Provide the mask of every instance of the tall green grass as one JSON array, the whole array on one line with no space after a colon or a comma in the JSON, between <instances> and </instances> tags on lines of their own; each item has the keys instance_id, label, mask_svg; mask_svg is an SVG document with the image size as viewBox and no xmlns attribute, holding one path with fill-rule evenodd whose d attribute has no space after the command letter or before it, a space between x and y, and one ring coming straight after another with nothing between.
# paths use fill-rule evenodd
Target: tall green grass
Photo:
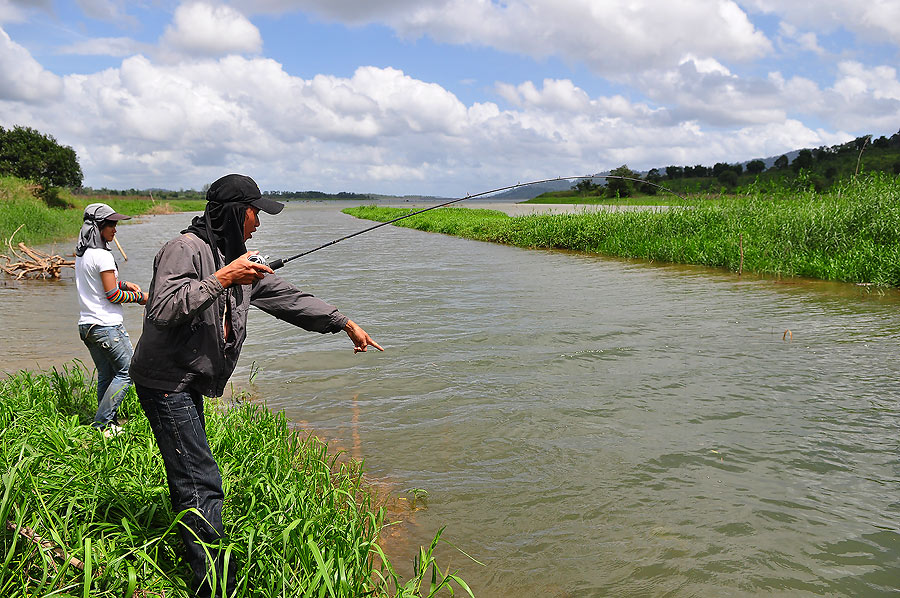
<instances>
[{"instance_id":1,"label":"tall green grass","mask_svg":"<svg viewBox=\"0 0 900 598\"><path fill-rule=\"evenodd\" d=\"M0 177L0 252L4 252L8 239L21 224L25 225L15 236L12 243L22 242L33 244L77 236L80 226L81 216L74 210L67 210L49 207L41 200L34 196L24 181L13 177Z\"/></svg>"},{"instance_id":2,"label":"tall green grass","mask_svg":"<svg viewBox=\"0 0 900 598\"><path fill-rule=\"evenodd\" d=\"M2 253L8 239L19 226L25 224L14 237L13 245L21 241L31 245L77 238L83 219L83 210L88 204L98 202L106 203L121 213L132 216L149 213L162 204L174 211L192 211L204 209L205 201L195 200L167 200L163 202L154 202L149 199L114 196L75 196L64 190L59 195L61 202L73 207L66 208L52 207L33 195L33 190L26 181L13 177L0 177L0 249Z\"/></svg>"},{"instance_id":3,"label":"tall green grass","mask_svg":"<svg viewBox=\"0 0 900 598\"><path fill-rule=\"evenodd\" d=\"M692 201L663 210L637 211L603 211L575 214L554 214L511 217L497 211L443 208L400 221L398 225L529 248L556 248L665 262L693 264L791 277L798 276L829 280L900 287L900 177L876 174L853 179L820 195L814 191L797 192L771 187L752 187L745 196ZM383 222L403 214L407 210L365 206L343 210L357 217Z\"/></svg>"},{"instance_id":4,"label":"tall green grass","mask_svg":"<svg viewBox=\"0 0 900 598\"><path fill-rule=\"evenodd\" d=\"M120 415L129 419L122 434L108 439L89 426L95 406L95 386L81 366L43 373L20 372L0 381L0 507L0 597L79 596L87 597L186 596L188 573L176 527L181 515L171 512L163 465L148 424L132 391L122 404ZM224 544L232 566L238 563L239 596L405 596L434 595L462 587L471 595L464 581L439 569L432 556L440 531L431 546L422 550L409 579L403 581L377 543L385 518L364 484L359 463L342 463L317 438L292 432L285 417L243 400L224 410L218 402L207 401L206 417L209 442L221 469L226 496L224 519L229 540ZM43 546L17 532L24 525L49 543Z\"/></svg>"}]
</instances>

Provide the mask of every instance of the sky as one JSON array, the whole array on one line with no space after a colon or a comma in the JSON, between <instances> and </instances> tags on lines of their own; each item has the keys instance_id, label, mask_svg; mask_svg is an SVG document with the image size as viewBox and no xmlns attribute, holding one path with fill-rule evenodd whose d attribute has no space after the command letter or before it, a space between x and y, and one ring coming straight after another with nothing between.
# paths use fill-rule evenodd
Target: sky
<instances>
[{"instance_id":1,"label":"sky","mask_svg":"<svg viewBox=\"0 0 900 598\"><path fill-rule=\"evenodd\" d=\"M234 0L229 2L148 0L0 0L0 127L30 126L76 150L87 187L197 189L232 171L252 176L263 190L277 190L461 196L528 180L602 172L625 164L640 171L672 165L731 163L779 155L798 148L836 145L866 134L890 136L900 130L900 3L896 0L531 0Z\"/></svg>"}]
</instances>

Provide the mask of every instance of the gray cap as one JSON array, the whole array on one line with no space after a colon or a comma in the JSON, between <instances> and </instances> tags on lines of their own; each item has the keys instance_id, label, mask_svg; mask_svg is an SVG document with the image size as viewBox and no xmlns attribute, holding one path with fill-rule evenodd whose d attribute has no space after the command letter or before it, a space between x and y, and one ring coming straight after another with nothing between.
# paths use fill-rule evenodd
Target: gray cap
<instances>
[{"instance_id":1,"label":"gray cap","mask_svg":"<svg viewBox=\"0 0 900 598\"><path fill-rule=\"evenodd\" d=\"M85 221L93 221L97 222L108 221L117 221L131 219L131 217L118 213L108 205L103 203L94 203L86 206L83 217Z\"/></svg>"}]
</instances>

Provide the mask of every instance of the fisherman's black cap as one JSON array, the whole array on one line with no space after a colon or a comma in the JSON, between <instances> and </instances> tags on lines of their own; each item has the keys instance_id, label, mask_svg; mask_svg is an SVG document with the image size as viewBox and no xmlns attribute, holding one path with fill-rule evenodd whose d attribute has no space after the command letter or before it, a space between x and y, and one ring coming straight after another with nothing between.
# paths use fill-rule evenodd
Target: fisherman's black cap
<instances>
[{"instance_id":1,"label":"fisherman's black cap","mask_svg":"<svg viewBox=\"0 0 900 598\"><path fill-rule=\"evenodd\" d=\"M258 186L250 176L237 174L228 174L213 182L208 189L206 197L208 202L219 203L235 202L250 205L270 214L277 214L282 211L284 204L275 201L262 196Z\"/></svg>"}]
</instances>

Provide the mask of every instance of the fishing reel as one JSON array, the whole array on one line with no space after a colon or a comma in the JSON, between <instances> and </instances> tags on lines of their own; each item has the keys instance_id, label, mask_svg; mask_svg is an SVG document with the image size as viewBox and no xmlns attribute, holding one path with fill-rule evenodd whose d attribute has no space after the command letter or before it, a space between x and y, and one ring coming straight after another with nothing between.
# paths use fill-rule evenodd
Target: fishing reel
<instances>
[{"instance_id":1,"label":"fishing reel","mask_svg":"<svg viewBox=\"0 0 900 598\"><path fill-rule=\"evenodd\" d=\"M284 265L283 259L277 259L270 261L268 257L258 253L256 254L252 254L247 257L248 261L270 267L273 270L280 268Z\"/></svg>"},{"instance_id":2,"label":"fishing reel","mask_svg":"<svg viewBox=\"0 0 900 598\"><path fill-rule=\"evenodd\" d=\"M258 253L256 254L252 254L247 257L248 261L259 264L269 266L268 257Z\"/></svg>"}]
</instances>

